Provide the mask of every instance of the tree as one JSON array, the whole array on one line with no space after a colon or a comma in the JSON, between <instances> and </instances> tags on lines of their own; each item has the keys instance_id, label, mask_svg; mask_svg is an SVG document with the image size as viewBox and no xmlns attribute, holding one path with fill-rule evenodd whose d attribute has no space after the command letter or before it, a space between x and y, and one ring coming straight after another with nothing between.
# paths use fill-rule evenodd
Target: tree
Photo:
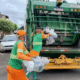
<instances>
[{"instance_id":1,"label":"tree","mask_svg":"<svg viewBox=\"0 0 80 80\"><path fill-rule=\"evenodd\" d=\"M18 28L18 27L15 23L14 25L14 30L17 30Z\"/></svg>"},{"instance_id":2,"label":"tree","mask_svg":"<svg viewBox=\"0 0 80 80\"><path fill-rule=\"evenodd\" d=\"M0 31L6 32L9 33L17 29L17 25L10 21L5 19L0 19Z\"/></svg>"},{"instance_id":3,"label":"tree","mask_svg":"<svg viewBox=\"0 0 80 80\"><path fill-rule=\"evenodd\" d=\"M4 33L9 33L12 32L18 28L16 24L15 24L9 20L3 19L1 17L0 22L0 31L4 32L3 33L1 36L3 37L4 35Z\"/></svg>"}]
</instances>

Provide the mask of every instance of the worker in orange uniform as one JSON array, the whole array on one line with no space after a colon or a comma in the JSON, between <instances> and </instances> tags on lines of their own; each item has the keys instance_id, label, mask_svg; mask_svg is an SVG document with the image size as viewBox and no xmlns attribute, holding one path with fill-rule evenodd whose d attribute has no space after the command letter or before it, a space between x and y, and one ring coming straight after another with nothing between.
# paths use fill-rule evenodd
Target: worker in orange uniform
<instances>
[{"instance_id":1,"label":"worker in orange uniform","mask_svg":"<svg viewBox=\"0 0 80 80\"><path fill-rule=\"evenodd\" d=\"M33 39L33 48L30 52L30 54L35 56L39 56L40 52L42 48L42 39L50 37L49 36L49 34L45 35L43 31L42 32L42 28L38 27L37 29L36 27L36 34L34 34ZM37 79L36 74L35 70L34 72L33 70L33 80L38 80L40 79ZM30 71L27 75L27 77L28 79L31 73Z\"/></svg>"},{"instance_id":2,"label":"worker in orange uniform","mask_svg":"<svg viewBox=\"0 0 80 80\"><path fill-rule=\"evenodd\" d=\"M32 59L33 58L30 58L34 56L30 55L28 51L25 47L23 43L24 42L24 38L26 34L23 30L19 30L17 33L18 39L19 39L15 44L11 52L10 59L6 69L8 74L8 79L6 80L28 80L28 78L27 78L25 73L22 68L22 64L23 60L28 60L28 61Z\"/></svg>"}]
</instances>

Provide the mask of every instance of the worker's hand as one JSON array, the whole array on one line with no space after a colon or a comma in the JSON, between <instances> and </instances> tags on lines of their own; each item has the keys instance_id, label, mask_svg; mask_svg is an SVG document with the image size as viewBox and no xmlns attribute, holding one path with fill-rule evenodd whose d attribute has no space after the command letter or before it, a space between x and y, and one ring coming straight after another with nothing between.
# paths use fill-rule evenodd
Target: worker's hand
<instances>
[{"instance_id":1,"label":"worker's hand","mask_svg":"<svg viewBox=\"0 0 80 80\"><path fill-rule=\"evenodd\" d=\"M34 56L34 58L37 58L39 56Z\"/></svg>"},{"instance_id":2,"label":"worker's hand","mask_svg":"<svg viewBox=\"0 0 80 80\"><path fill-rule=\"evenodd\" d=\"M50 34L47 35L50 36Z\"/></svg>"},{"instance_id":3,"label":"worker's hand","mask_svg":"<svg viewBox=\"0 0 80 80\"><path fill-rule=\"evenodd\" d=\"M33 59L35 58L31 58L31 61L35 60Z\"/></svg>"},{"instance_id":4,"label":"worker's hand","mask_svg":"<svg viewBox=\"0 0 80 80\"><path fill-rule=\"evenodd\" d=\"M31 34L32 38L33 36L33 31Z\"/></svg>"},{"instance_id":5,"label":"worker's hand","mask_svg":"<svg viewBox=\"0 0 80 80\"><path fill-rule=\"evenodd\" d=\"M34 61L34 58L31 58L31 61Z\"/></svg>"}]
</instances>

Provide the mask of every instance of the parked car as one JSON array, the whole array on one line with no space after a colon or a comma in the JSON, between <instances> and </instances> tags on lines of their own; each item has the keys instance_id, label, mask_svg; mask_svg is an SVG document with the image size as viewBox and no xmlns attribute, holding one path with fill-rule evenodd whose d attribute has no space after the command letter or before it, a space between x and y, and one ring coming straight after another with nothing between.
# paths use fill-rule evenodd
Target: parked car
<instances>
[{"instance_id":1,"label":"parked car","mask_svg":"<svg viewBox=\"0 0 80 80\"><path fill-rule=\"evenodd\" d=\"M7 35L5 36L4 36L0 44L0 51L3 52L6 50L12 50L13 47L16 41L18 40L16 35Z\"/></svg>"}]
</instances>

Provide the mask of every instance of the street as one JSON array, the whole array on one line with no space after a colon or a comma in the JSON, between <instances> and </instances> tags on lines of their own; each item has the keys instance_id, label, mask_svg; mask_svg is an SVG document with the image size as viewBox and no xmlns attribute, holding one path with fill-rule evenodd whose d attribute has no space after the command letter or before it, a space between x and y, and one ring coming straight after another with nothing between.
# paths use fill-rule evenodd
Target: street
<instances>
[{"instance_id":1,"label":"street","mask_svg":"<svg viewBox=\"0 0 80 80\"><path fill-rule=\"evenodd\" d=\"M44 71L41 73L37 73L37 77L41 80L80 80L80 70L78 69L74 69L76 70L52 70ZM7 52L1 53L0 54L0 80L7 80L7 76L6 67L7 64L9 59L10 51ZM29 79L30 80L34 80L32 78L32 74ZM25 67L24 66L24 71L26 71Z\"/></svg>"}]
</instances>

